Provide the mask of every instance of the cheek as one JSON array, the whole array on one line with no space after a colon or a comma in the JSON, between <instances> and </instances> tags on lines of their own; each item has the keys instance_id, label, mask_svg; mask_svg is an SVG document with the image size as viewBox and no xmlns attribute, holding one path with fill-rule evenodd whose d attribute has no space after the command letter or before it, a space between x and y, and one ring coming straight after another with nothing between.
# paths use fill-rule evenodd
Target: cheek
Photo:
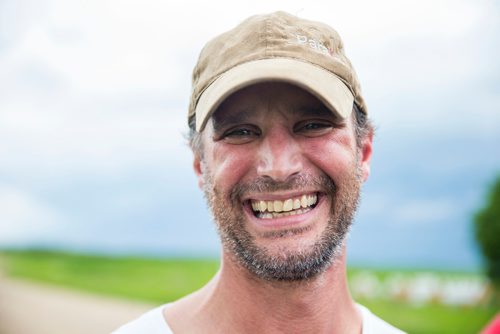
<instances>
[{"instance_id":1,"label":"cheek","mask_svg":"<svg viewBox=\"0 0 500 334\"><path fill-rule=\"evenodd\" d=\"M341 175L352 172L356 161L355 152L355 145L351 146L351 142L332 140L330 141L318 141L313 143L309 142L308 149L306 150L308 159L318 168L334 180L335 180Z\"/></svg>"},{"instance_id":2,"label":"cheek","mask_svg":"<svg viewBox=\"0 0 500 334\"><path fill-rule=\"evenodd\" d=\"M211 170L213 179L216 187L220 189L229 190L246 176L251 168L253 163L253 155L247 150L239 149L231 150L215 147L209 161L207 161L208 167Z\"/></svg>"}]
</instances>

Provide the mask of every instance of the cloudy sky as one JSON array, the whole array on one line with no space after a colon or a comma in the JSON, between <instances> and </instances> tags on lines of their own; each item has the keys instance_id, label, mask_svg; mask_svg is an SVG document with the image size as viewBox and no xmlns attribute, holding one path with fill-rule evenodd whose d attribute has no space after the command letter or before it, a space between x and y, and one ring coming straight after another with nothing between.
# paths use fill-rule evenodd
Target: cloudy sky
<instances>
[{"instance_id":1,"label":"cloudy sky","mask_svg":"<svg viewBox=\"0 0 500 334\"><path fill-rule=\"evenodd\" d=\"M0 0L0 246L42 245L82 250L126 253L216 255L220 246L191 169L191 156L184 139L191 72L201 48L207 40L253 14L284 10L305 18L323 21L336 28L344 39L347 53L357 70L370 113L377 127L372 175L363 192L362 205L349 240L350 261L354 264L419 267L474 268L479 264L471 230L471 217L483 200L486 187L500 171L500 6L492 0L348 1L126 1Z\"/></svg>"}]
</instances>

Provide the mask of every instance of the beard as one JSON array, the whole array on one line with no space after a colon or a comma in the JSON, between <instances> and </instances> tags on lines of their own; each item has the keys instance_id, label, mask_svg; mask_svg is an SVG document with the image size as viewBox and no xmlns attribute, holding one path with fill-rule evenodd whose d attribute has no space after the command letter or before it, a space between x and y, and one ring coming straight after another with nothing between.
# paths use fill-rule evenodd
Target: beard
<instances>
[{"instance_id":1,"label":"beard","mask_svg":"<svg viewBox=\"0 0 500 334\"><path fill-rule=\"evenodd\" d=\"M356 158L356 166L337 183L325 174L314 176L303 174L293 176L285 182L277 182L269 178L258 178L250 182L240 183L234 186L229 195L222 193L215 185L207 170L204 171L204 192L224 248L236 261L256 277L268 281L278 281L291 282L308 280L325 271L341 253L358 205L361 183L359 164ZM245 193L301 190L305 188L318 190L331 201L327 225L323 231L312 244L299 246L294 250L287 249L277 252L272 252L265 247L257 245L255 237L251 235L245 227L246 220L241 199ZM302 233L311 228L304 227L268 232L261 236L270 239L285 238Z\"/></svg>"}]
</instances>

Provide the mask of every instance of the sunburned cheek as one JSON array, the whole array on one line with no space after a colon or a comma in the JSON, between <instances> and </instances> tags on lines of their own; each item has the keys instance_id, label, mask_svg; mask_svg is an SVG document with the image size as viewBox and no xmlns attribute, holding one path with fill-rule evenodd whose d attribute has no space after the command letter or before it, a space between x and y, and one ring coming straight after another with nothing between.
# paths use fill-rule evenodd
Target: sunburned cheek
<instances>
[{"instance_id":1,"label":"sunburned cheek","mask_svg":"<svg viewBox=\"0 0 500 334\"><path fill-rule=\"evenodd\" d=\"M313 144L308 147L307 154L310 161L331 177L333 177L339 173L343 173L347 169L351 169L356 159L356 150L354 144L354 149L349 143L349 141L345 142L334 141L326 145L322 143Z\"/></svg>"},{"instance_id":2,"label":"sunburned cheek","mask_svg":"<svg viewBox=\"0 0 500 334\"><path fill-rule=\"evenodd\" d=\"M351 152L341 151L324 151L322 155L318 156L316 160L318 165L323 166L323 170L327 171L343 170L348 166L352 165L354 161L354 157Z\"/></svg>"},{"instance_id":3,"label":"sunburned cheek","mask_svg":"<svg viewBox=\"0 0 500 334\"><path fill-rule=\"evenodd\" d=\"M213 166L216 166L214 170L215 178L221 182L225 184L233 184L239 181L246 173L249 167L251 160L251 156L247 153L242 156L234 152L224 152L220 151L215 153L213 162Z\"/></svg>"}]
</instances>

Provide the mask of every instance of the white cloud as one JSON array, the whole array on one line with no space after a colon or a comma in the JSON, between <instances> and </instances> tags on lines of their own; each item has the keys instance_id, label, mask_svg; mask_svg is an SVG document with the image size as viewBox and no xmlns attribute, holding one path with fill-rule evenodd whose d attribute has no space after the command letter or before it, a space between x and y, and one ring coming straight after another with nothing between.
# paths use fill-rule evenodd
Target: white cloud
<instances>
[{"instance_id":1,"label":"white cloud","mask_svg":"<svg viewBox=\"0 0 500 334\"><path fill-rule=\"evenodd\" d=\"M0 156L6 157L2 169L14 173L22 167L32 166L32 172L35 168L50 169L55 173L62 171L96 173L102 174L158 164L162 164L173 156L172 164L188 162L190 157L189 151L182 136L185 120L184 112L179 110L156 110L146 106L138 115L132 112L117 110L107 110L94 102L84 106L90 110L76 108L72 110L41 108L23 102L5 106L0 116L0 139L4 144L0 146Z\"/></svg>"},{"instance_id":2,"label":"white cloud","mask_svg":"<svg viewBox=\"0 0 500 334\"><path fill-rule=\"evenodd\" d=\"M34 198L28 193L18 189L5 187L0 187L0 243L9 244L15 244L21 242L36 240L53 232L55 226L64 222L64 220L60 213L56 210L48 206L38 199Z\"/></svg>"}]
</instances>

